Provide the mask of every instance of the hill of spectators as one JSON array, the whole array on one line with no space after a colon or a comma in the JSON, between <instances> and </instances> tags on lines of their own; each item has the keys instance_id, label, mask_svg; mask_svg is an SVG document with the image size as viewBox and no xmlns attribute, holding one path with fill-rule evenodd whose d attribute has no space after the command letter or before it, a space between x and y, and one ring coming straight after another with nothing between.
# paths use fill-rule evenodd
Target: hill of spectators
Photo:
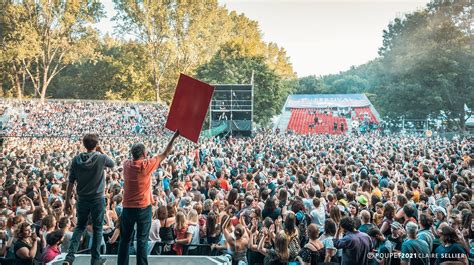
<instances>
[{"instance_id":1,"label":"hill of spectators","mask_svg":"<svg viewBox=\"0 0 474 265\"><path fill-rule=\"evenodd\" d=\"M3 133L10 136L28 136L39 135L44 137L55 136L80 136L87 132L110 136L142 135L155 135L160 134L163 130L168 110L165 106L159 104L141 103L143 104L119 102L94 101L50 101L43 103L39 101L31 101L1 100L0 102L3 107L0 111L0 116L2 116L2 122L5 129Z\"/></svg>"}]
</instances>

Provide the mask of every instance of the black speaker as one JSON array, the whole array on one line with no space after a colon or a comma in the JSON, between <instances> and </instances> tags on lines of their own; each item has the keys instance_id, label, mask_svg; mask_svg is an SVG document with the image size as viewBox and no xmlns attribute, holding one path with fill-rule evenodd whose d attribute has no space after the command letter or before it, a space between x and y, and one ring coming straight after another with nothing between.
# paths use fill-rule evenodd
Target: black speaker
<instances>
[{"instance_id":1,"label":"black speaker","mask_svg":"<svg viewBox=\"0 0 474 265\"><path fill-rule=\"evenodd\" d=\"M253 123L253 85L239 84L230 85L228 84L219 84L214 85L215 89L211 102L210 111L210 127L213 128L221 126L224 122L226 125L226 131L234 134L251 135Z\"/></svg>"}]
</instances>

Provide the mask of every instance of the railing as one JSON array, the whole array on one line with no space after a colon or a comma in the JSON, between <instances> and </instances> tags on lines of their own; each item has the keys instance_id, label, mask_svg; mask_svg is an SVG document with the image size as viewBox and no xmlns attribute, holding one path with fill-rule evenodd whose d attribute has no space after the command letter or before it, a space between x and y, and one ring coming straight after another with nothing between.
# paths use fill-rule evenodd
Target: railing
<instances>
[{"instance_id":1,"label":"railing","mask_svg":"<svg viewBox=\"0 0 474 265\"><path fill-rule=\"evenodd\" d=\"M44 100L46 101L44 102L55 102L76 103L89 103L87 102L96 103L110 103L131 104L148 104L155 105L157 104L167 106L167 105L163 103L164 102L159 103L152 101L138 101L128 100L130 101L122 100L107 100L85 99L54 99L48 98ZM35 98L20 99L14 98L8 98L0 97L0 101L3 100L3 101L20 102L34 101L35 102L41 102L41 99Z\"/></svg>"}]
</instances>

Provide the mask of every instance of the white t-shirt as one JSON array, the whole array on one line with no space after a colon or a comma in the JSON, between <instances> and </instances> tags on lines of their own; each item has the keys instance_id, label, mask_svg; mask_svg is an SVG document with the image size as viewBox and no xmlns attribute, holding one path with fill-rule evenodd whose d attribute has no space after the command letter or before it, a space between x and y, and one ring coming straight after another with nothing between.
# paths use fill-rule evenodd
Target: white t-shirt
<instances>
[{"instance_id":1,"label":"white t-shirt","mask_svg":"<svg viewBox=\"0 0 474 265\"><path fill-rule=\"evenodd\" d=\"M192 234L192 239L190 243L190 244L195 245L199 244L200 243L199 230L199 225L197 224L190 224L188 227L187 233L190 234L188 233ZM197 246L191 246L187 249L192 250L193 250L197 248Z\"/></svg>"},{"instance_id":2,"label":"white t-shirt","mask_svg":"<svg viewBox=\"0 0 474 265\"><path fill-rule=\"evenodd\" d=\"M18 208L16 210L16 215L24 215L26 219L27 222L31 224L33 223L33 214L30 214L26 215L27 212L31 210L30 209L28 206L28 209Z\"/></svg>"},{"instance_id":3,"label":"white t-shirt","mask_svg":"<svg viewBox=\"0 0 474 265\"><path fill-rule=\"evenodd\" d=\"M326 218L325 211L324 207L320 206L320 207L315 209L310 212L311 220L312 223L318 225L320 228L321 233L324 229L324 225Z\"/></svg>"},{"instance_id":4,"label":"white t-shirt","mask_svg":"<svg viewBox=\"0 0 474 265\"><path fill-rule=\"evenodd\" d=\"M160 224L159 220L153 220L150 228L149 239L149 241L152 241L161 242L161 238L159 236Z\"/></svg>"},{"instance_id":5,"label":"white t-shirt","mask_svg":"<svg viewBox=\"0 0 474 265\"><path fill-rule=\"evenodd\" d=\"M70 243L71 240L73 235L73 232L69 231L67 231L64 235L63 241L61 245L61 252L63 253L67 253Z\"/></svg>"}]
</instances>

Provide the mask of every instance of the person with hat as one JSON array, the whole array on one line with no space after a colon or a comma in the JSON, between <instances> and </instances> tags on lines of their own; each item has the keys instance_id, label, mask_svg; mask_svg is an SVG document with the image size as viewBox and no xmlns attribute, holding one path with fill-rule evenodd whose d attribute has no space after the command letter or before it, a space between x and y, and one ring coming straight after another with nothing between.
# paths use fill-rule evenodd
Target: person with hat
<instances>
[{"instance_id":1,"label":"person with hat","mask_svg":"<svg viewBox=\"0 0 474 265\"><path fill-rule=\"evenodd\" d=\"M437 229L442 225L440 224L446 223L447 225L447 212L445 208L439 206L433 208L432 211L435 216L435 220L436 220L434 224L435 229Z\"/></svg>"},{"instance_id":2,"label":"person with hat","mask_svg":"<svg viewBox=\"0 0 474 265\"><path fill-rule=\"evenodd\" d=\"M429 257L431 252L427 243L423 240L417 239L418 225L413 222L408 222L406 225L407 240L403 241L402 247L401 254L402 252L401 261L401 265L429 265L430 261Z\"/></svg>"},{"instance_id":3,"label":"person with hat","mask_svg":"<svg viewBox=\"0 0 474 265\"><path fill-rule=\"evenodd\" d=\"M403 225L396 221L393 221L390 226L391 230L391 234L386 238L393 244L393 252L396 253L401 253L402 244L406 238L406 233L404 229ZM391 265L396 265L400 264L400 259L393 259Z\"/></svg>"},{"instance_id":4,"label":"person with hat","mask_svg":"<svg viewBox=\"0 0 474 265\"><path fill-rule=\"evenodd\" d=\"M34 212L36 208L32 199L26 195L24 194L19 197L18 197L16 205L17 205L16 211L16 215L24 215L26 218L27 222L32 223L33 223L32 216L33 218L33 212Z\"/></svg>"},{"instance_id":5,"label":"person with hat","mask_svg":"<svg viewBox=\"0 0 474 265\"><path fill-rule=\"evenodd\" d=\"M368 210L368 205L369 201L365 195L361 195L357 197L357 202L358 202L360 206L359 208L360 212L362 210Z\"/></svg>"}]
</instances>

